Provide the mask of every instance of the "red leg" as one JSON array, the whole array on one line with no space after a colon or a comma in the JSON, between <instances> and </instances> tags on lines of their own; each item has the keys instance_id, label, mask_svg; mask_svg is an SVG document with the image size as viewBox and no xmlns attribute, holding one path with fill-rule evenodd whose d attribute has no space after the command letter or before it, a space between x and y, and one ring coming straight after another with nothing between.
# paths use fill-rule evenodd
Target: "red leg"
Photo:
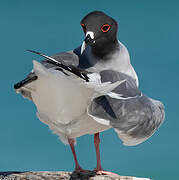
<instances>
[{"instance_id":1,"label":"red leg","mask_svg":"<svg viewBox=\"0 0 179 180\"><path fill-rule=\"evenodd\" d=\"M99 133L95 133L97 134L94 134L94 142L96 153L97 162L97 166L95 170L98 171L102 171L101 162L100 157L100 153L99 148L100 140Z\"/></svg>"},{"instance_id":2,"label":"red leg","mask_svg":"<svg viewBox=\"0 0 179 180\"><path fill-rule=\"evenodd\" d=\"M75 150L74 144L75 140L73 139L68 139L68 142L71 148L75 163L75 171L78 172L86 172L86 170L83 170L80 166L78 162Z\"/></svg>"},{"instance_id":3,"label":"red leg","mask_svg":"<svg viewBox=\"0 0 179 180\"><path fill-rule=\"evenodd\" d=\"M96 173L102 175L102 174L109 175L118 175L116 174L111 172L103 171L102 167L101 167L100 152L99 148L100 140L99 133L95 133L97 134L94 134L94 143L96 151L97 165L97 166L94 170Z\"/></svg>"}]
</instances>

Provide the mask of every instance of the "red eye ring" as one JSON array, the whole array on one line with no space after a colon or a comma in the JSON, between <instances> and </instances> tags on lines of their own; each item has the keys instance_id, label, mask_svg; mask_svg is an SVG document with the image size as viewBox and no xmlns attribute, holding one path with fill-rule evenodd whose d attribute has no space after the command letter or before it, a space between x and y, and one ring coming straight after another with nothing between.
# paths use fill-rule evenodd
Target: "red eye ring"
<instances>
[{"instance_id":1,"label":"red eye ring","mask_svg":"<svg viewBox=\"0 0 179 180\"><path fill-rule=\"evenodd\" d=\"M102 24L101 31L104 32L108 32L110 30L111 26L108 24L104 24L103 26Z\"/></svg>"},{"instance_id":2,"label":"red eye ring","mask_svg":"<svg viewBox=\"0 0 179 180\"><path fill-rule=\"evenodd\" d=\"M86 28L85 24L81 24L82 27L84 32L86 32Z\"/></svg>"},{"instance_id":3,"label":"red eye ring","mask_svg":"<svg viewBox=\"0 0 179 180\"><path fill-rule=\"evenodd\" d=\"M85 27L85 24L81 24L82 27Z\"/></svg>"}]
</instances>

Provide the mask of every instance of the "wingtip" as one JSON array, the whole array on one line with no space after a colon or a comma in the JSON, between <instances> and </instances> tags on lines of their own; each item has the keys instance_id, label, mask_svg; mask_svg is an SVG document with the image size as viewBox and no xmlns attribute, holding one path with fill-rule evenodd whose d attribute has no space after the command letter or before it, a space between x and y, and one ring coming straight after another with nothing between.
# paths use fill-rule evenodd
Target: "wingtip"
<instances>
[{"instance_id":1,"label":"wingtip","mask_svg":"<svg viewBox=\"0 0 179 180\"><path fill-rule=\"evenodd\" d=\"M33 50L28 49L25 51L31 52L35 52Z\"/></svg>"},{"instance_id":2,"label":"wingtip","mask_svg":"<svg viewBox=\"0 0 179 180\"><path fill-rule=\"evenodd\" d=\"M13 86L15 90L19 89L21 87L20 84L21 83L15 83L17 84L13 84L15 85Z\"/></svg>"},{"instance_id":3,"label":"wingtip","mask_svg":"<svg viewBox=\"0 0 179 180\"><path fill-rule=\"evenodd\" d=\"M40 55L41 53L38 52L33 50L27 49L26 51Z\"/></svg>"},{"instance_id":4,"label":"wingtip","mask_svg":"<svg viewBox=\"0 0 179 180\"><path fill-rule=\"evenodd\" d=\"M14 83L14 88L15 90L19 89L25 85L33 81L38 79L38 77L36 75L32 77L28 77L21 81L15 84Z\"/></svg>"}]
</instances>

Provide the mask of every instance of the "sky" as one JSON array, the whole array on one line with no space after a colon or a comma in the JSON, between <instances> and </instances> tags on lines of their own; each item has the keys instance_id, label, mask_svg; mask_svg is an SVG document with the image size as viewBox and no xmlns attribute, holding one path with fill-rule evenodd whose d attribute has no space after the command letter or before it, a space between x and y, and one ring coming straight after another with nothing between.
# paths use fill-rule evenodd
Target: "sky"
<instances>
[{"instance_id":1,"label":"sky","mask_svg":"<svg viewBox=\"0 0 179 180\"><path fill-rule=\"evenodd\" d=\"M24 78L31 71L33 58L39 61L43 59L25 51L27 49L34 49L49 55L73 49L82 43L84 36L80 24L80 20L88 13L94 10L100 10L115 18L119 25L118 39L128 48L132 63L138 75L140 84L140 90L148 96L164 102L166 115L165 121L159 129L152 137L142 144L132 147L123 146L121 141L112 129L101 133L101 151L102 165L105 170L112 171L121 175L127 175L141 177L147 177L156 180L162 180L175 179L179 178L179 149L178 132L179 122L178 118L179 104L179 85L178 81L179 75L179 53L178 49L179 35L179 1L175 0L167 1L120 0L116 1L98 0L75 0L77 1L63 0L33 0L29 1L25 0L0 0L0 45L1 61L0 80L1 84L0 107L1 111L0 126L0 171L73 171L74 167L73 158L69 146L63 144L36 116L36 109L35 105L14 92L13 85ZM91 169L95 168L96 164L95 152L92 135L86 135L78 139L76 148L79 161L82 167L86 169Z\"/></svg>"}]
</instances>

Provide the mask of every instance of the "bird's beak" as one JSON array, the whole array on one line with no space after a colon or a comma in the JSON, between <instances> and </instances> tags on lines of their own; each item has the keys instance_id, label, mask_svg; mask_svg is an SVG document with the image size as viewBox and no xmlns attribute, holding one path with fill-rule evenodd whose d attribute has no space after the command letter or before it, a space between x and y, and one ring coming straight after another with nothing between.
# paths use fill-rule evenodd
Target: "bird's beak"
<instances>
[{"instance_id":1,"label":"bird's beak","mask_svg":"<svg viewBox=\"0 0 179 180\"><path fill-rule=\"evenodd\" d=\"M95 43L94 37L94 33L90 31L89 30L86 34L86 36L81 46L81 55L83 53L87 45L91 45Z\"/></svg>"}]
</instances>

